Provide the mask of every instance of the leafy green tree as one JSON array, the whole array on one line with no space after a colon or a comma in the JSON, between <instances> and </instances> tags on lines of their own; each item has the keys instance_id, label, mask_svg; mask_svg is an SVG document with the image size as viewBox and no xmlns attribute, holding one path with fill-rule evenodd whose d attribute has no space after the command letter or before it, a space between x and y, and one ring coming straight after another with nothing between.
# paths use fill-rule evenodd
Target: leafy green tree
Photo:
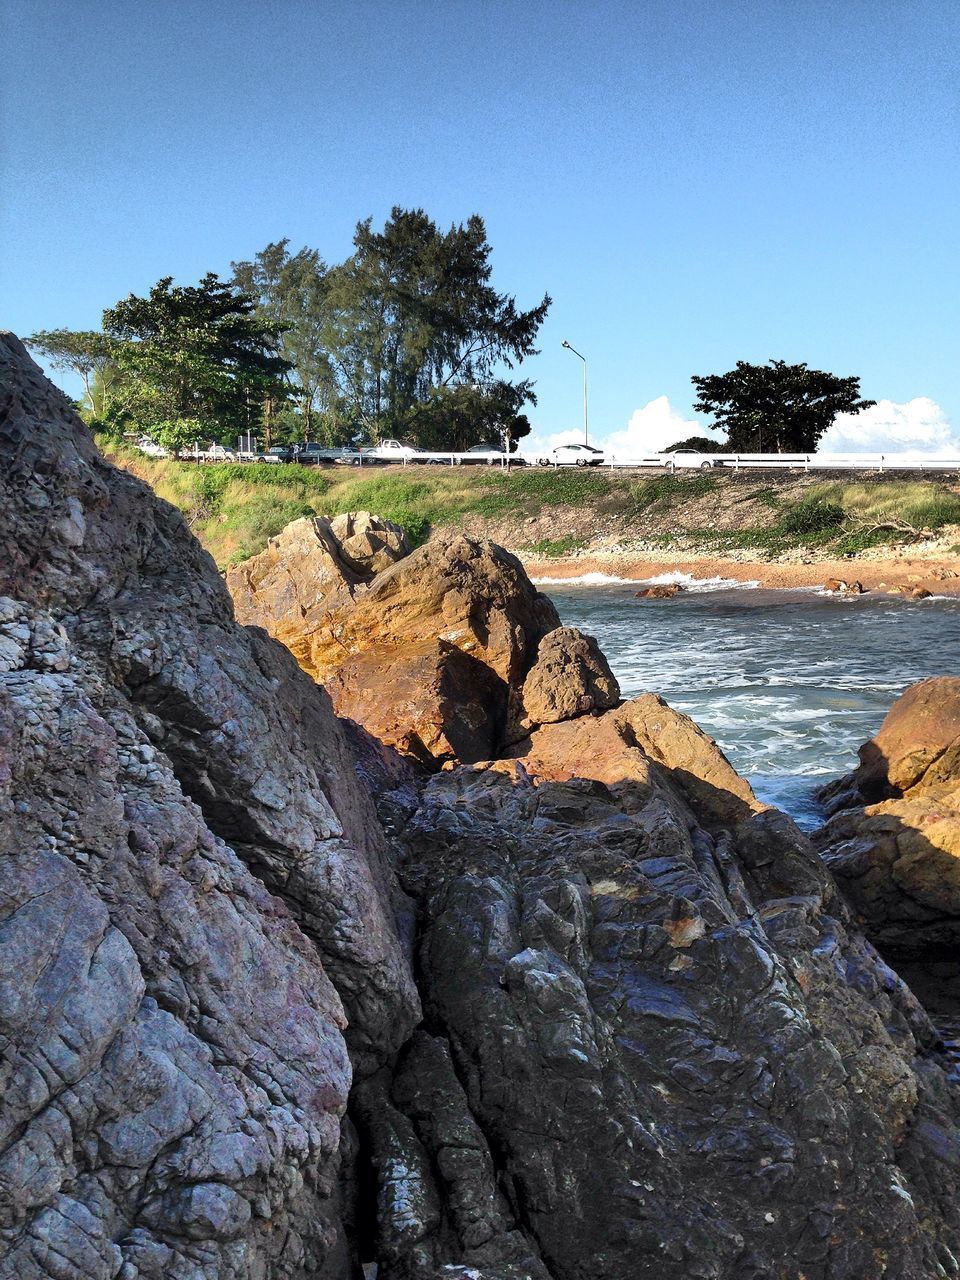
<instances>
[{"instance_id":1,"label":"leafy green tree","mask_svg":"<svg viewBox=\"0 0 960 1280\"><path fill-rule=\"evenodd\" d=\"M103 313L104 331L115 343L117 365L133 389L128 411L136 424L175 451L200 438L231 440L244 431L256 429L261 404L270 396L280 403L287 398L286 361L276 353L276 333L254 314L255 302L210 272L195 286L173 286L171 276L158 281L145 299L131 295Z\"/></svg>"},{"instance_id":2,"label":"leafy green tree","mask_svg":"<svg viewBox=\"0 0 960 1280\"><path fill-rule=\"evenodd\" d=\"M412 407L407 427L401 434L414 438L425 448L464 450L475 444L486 444L514 451L519 440L530 433L531 425L526 415L520 412L525 402L537 403L529 383L514 384L503 380L496 380L486 385L459 384L435 388L427 401Z\"/></svg>"},{"instance_id":3,"label":"leafy green tree","mask_svg":"<svg viewBox=\"0 0 960 1280\"><path fill-rule=\"evenodd\" d=\"M490 249L483 220L477 215L443 233L423 211L394 208L381 233L373 230L370 218L358 224L354 238L355 252L346 262L330 271L329 292L330 319L323 336L339 391L340 412L374 439L408 430L418 439L437 441L437 403L461 387L458 404L463 406L480 387L477 413L485 397L501 395L492 388L501 367L511 368L536 352L535 339L550 304L549 295L530 311L519 311L514 299L491 287ZM529 382L515 385L529 393Z\"/></svg>"},{"instance_id":4,"label":"leafy green tree","mask_svg":"<svg viewBox=\"0 0 960 1280\"><path fill-rule=\"evenodd\" d=\"M667 453L681 450L706 453L721 453L730 451L730 446L725 442L702 436L692 436L672 444L662 451Z\"/></svg>"},{"instance_id":5,"label":"leafy green tree","mask_svg":"<svg viewBox=\"0 0 960 1280\"><path fill-rule=\"evenodd\" d=\"M840 413L857 413L873 405L874 401L860 398L859 378L842 378L827 372L809 369L805 363L790 365L781 360L772 360L765 365L755 365L739 360L734 369L722 375L694 376L692 381L697 390L696 409L713 415L718 425L727 431L729 448L736 452L813 452L822 436Z\"/></svg>"},{"instance_id":6,"label":"leafy green tree","mask_svg":"<svg viewBox=\"0 0 960 1280\"><path fill-rule=\"evenodd\" d=\"M113 426L122 420L128 387L125 383L118 362L118 342L107 334L97 331L58 330L36 332L25 339L27 345L47 358L54 368L74 372L83 380L84 393L81 403L81 412L91 425Z\"/></svg>"},{"instance_id":7,"label":"leafy green tree","mask_svg":"<svg viewBox=\"0 0 960 1280\"><path fill-rule=\"evenodd\" d=\"M256 302L257 315L279 335L280 352L289 364L288 380L300 417L300 426L293 438L311 439L321 435L327 443L334 443L336 383L325 343L325 331L329 322L328 301L329 288L327 267L316 250L304 248L291 255L288 238L268 244L252 261L232 262L233 284ZM278 420L279 407L269 400L264 403L265 447L271 443L274 433L286 435L290 420L288 414Z\"/></svg>"}]
</instances>

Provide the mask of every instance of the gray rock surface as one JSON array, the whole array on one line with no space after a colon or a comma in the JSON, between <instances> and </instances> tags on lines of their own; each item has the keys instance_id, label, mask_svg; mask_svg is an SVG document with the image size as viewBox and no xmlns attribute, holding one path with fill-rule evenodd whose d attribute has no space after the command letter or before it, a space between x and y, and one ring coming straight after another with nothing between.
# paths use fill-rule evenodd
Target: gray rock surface
<instances>
[{"instance_id":1,"label":"gray rock surface","mask_svg":"<svg viewBox=\"0 0 960 1280\"><path fill-rule=\"evenodd\" d=\"M326 697L264 633L238 627L215 565L193 540L179 514L101 458L81 423L12 337L0 341L0 848L0 1032L4 1138L0 1158L0 1277L76 1279L348 1276L338 1185L338 1134L352 1076L345 1034L361 1075L389 1060L421 1016L405 943L407 907L386 866L382 834Z\"/></svg>"},{"instance_id":2,"label":"gray rock surface","mask_svg":"<svg viewBox=\"0 0 960 1280\"><path fill-rule=\"evenodd\" d=\"M336 722L327 697L262 630L236 626L222 581L175 511L104 461L64 401L8 336L0 357L0 1280L360 1280L576 1280L923 1280L960 1275L960 1134L957 1090L926 1012L860 933L821 859L788 819L762 807L709 739L655 696L540 725L496 762L426 774L358 723ZM384 642L446 644L491 671L514 706L557 617L509 555L455 536L407 557L340 604L351 656L362 655L364 619ZM559 662L549 700L559 709L583 694L584 671Z\"/></svg>"}]
</instances>

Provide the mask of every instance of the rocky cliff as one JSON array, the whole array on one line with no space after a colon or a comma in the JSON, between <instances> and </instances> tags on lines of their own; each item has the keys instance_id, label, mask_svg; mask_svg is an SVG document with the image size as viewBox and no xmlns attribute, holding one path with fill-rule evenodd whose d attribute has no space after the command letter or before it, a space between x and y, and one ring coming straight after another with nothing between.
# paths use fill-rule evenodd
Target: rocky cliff
<instances>
[{"instance_id":1,"label":"rocky cliff","mask_svg":"<svg viewBox=\"0 0 960 1280\"><path fill-rule=\"evenodd\" d=\"M368 682L432 643L435 694L405 701L383 684L382 737L373 710L338 723L324 691L263 630L236 625L223 583L176 513L102 460L66 404L8 335L0 343L0 1023L3 1137L0 1158L0 1278L320 1280L572 1280L927 1277L960 1275L958 1100L925 1012L858 930L822 860L786 817L762 808L709 739L653 695L620 705L605 662L585 636L564 631L513 560L477 539L435 544L375 573L355 560L350 583L320 593L304 652L327 662L356 707L370 706ZM466 746L447 731L462 699L472 700Z\"/></svg>"}]
</instances>

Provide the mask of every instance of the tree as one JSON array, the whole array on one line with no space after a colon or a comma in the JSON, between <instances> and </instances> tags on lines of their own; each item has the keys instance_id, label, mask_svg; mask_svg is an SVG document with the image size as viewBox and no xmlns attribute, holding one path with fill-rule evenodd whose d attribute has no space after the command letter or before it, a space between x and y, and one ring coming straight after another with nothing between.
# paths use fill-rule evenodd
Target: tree
<instances>
[{"instance_id":1,"label":"tree","mask_svg":"<svg viewBox=\"0 0 960 1280\"><path fill-rule=\"evenodd\" d=\"M358 224L354 238L355 254L330 272L328 300L330 319L323 336L338 387L340 412L373 439L407 430L418 440L428 435L437 443L437 405L457 388L461 407L479 390L478 413L483 397L502 395L493 389L501 366L510 369L535 352L534 341L551 302L548 295L531 311L519 311L513 298L495 291L491 285L490 249L483 220L476 215L442 233L423 211L394 208L382 232L374 232L370 218ZM529 393L530 383L518 383L517 388Z\"/></svg>"},{"instance_id":2,"label":"tree","mask_svg":"<svg viewBox=\"0 0 960 1280\"><path fill-rule=\"evenodd\" d=\"M132 295L103 313L103 329L115 343L117 364L134 389L128 410L138 425L175 451L198 438L231 439L255 426L261 405L268 396L281 403L288 394L284 379L288 363L276 353L277 334L254 314L255 302L210 272L194 287L174 287L170 276L158 282L145 299Z\"/></svg>"},{"instance_id":3,"label":"tree","mask_svg":"<svg viewBox=\"0 0 960 1280\"><path fill-rule=\"evenodd\" d=\"M697 390L696 410L713 414L717 424L727 431L729 448L736 452L813 452L822 436L840 413L857 413L873 405L874 401L860 398L859 378L842 378L823 371L809 369L805 363L790 365L781 360L772 360L766 365L754 365L738 360L735 369L721 375L693 376L692 381Z\"/></svg>"},{"instance_id":4,"label":"tree","mask_svg":"<svg viewBox=\"0 0 960 1280\"><path fill-rule=\"evenodd\" d=\"M414 437L423 448L465 450L473 444L486 444L514 451L519 440L530 433L531 425L526 415L519 411L526 402L537 403L528 381L515 384L502 380L496 380L484 386L465 384L435 388L426 402L416 405L410 412L409 422L401 434Z\"/></svg>"},{"instance_id":5,"label":"tree","mask_svg":"<svg viewBox=\"0 0 960 1280\"><path fill-rule=\"evenodd\" d=\"M323 336L328 324L328 271L318 252L304 247L292 256L288 250L289 239L269 244L251 260L231 263L234 286L255 301L257 315L279 335L280 351L289 364L288 381L301 418L299 433L305 441L320 435L328 443L336 442L335 412L336 384ZM277 406L268 400L264 406L265 448L269 445L277 420ZM315 430L315 416L320 414L320 428Z\"/></svg>"},{"instance_id":6,"label":"tree","mask_svg":"<svg viewBox=\"0 0 960 1280\"><path fill-rule=\"evenodd\" d=\"M707 453L721 453L730 451L730 447L727 442L717 440L703 436L692 436L683 440L673 443L662 451L668 453L680 450Z\"/></svg>"},{"instance_id":7,"label":"tree","mask_svg":"<svg viewBox=\"0 0 960 1280\"><path fill-rule=\"evenodd\" d=\"M109 424L122 415L125 387L118 361L118 342L107 334L97 331L71 331L64 328L51 331L41 331L26 338L26 344L49 359L54 368L71 371L79 375L84 383L84 395L80 409L88 419L100 424Z\"/></svg>"}]
</instances>

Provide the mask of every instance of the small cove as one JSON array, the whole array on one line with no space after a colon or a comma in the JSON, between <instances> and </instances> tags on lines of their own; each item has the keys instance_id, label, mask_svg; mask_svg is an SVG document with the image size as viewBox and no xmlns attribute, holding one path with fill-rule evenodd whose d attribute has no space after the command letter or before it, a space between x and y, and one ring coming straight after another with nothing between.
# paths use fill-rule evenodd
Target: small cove
<instances>
[{"instance_id":1,"label":"small cove","mask_svg":"<svg viewBox=\"0 0 960 1280\"><path fill-rule=\"evenodd\" d=\"M689 589L670 599L635 599L639 583L543 583L565 623L596 637L620 683L624 698L649 690L660 694L716 740L737 770L749 779L761 799L786 810L807 830L819 824L820 814L812 793L821 785L855 766L857 747L875 733L894 699L915 681L935 675L960 673L960 598L935 598L914 602L875 593L843 599L808 590L766 590L715 582L688 582Z\"/></svg>"}]
</instances>

